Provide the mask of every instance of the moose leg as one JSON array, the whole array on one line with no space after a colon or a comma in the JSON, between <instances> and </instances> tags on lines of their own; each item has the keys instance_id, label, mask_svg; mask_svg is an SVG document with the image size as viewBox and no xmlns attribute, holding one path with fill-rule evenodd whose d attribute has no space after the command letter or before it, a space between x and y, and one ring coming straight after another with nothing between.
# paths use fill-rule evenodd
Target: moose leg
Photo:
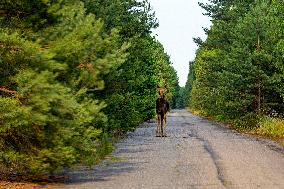
<instances>
[{"instance_id":1,"label":"moose leg","mask_svg":"<svg viewBox=\"0 0 284 189\"><path fill-rule=\"evenodd\" d=\"M164 127L164 118L162 114L161 116L161 120L160 118L161 124L160 123L161 133L162 138L164 135L164 129L163 131Z\"/></svg>"},{"instance_id":2,"label":"moose leg","mask_svg":"<svg viewBox=\"0 0 284 189\"><path fill-rule=\"evenodd\" d=\"M156 133L156 137L159 137L161 132L160 129L161 119L160 114L157 114L157 126Z\"/></svg>"},{"instance_id":3,"label":"moose leg","mask_svg":"<svg viewBox=\"0 0 284 189\"><path fill-rule=\"evenodd\" d=\"M165 113L164 118L164 125L163 123L164 127L163 131L164 129L164 136L166 137L167 136L166 131L167 121L167 117Z\"/></svg>"}]
</instances>

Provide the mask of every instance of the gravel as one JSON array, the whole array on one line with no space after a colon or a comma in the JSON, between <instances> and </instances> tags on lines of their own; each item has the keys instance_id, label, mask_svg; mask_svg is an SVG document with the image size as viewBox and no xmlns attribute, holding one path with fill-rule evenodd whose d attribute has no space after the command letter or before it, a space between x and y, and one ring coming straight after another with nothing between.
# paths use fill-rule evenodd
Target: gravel
<instances>
[{"instance_id":1,"label":"gravel","mask_svg":"<svg viewBox=\"0 0 284 189\"><path fill-rule=\"evenodd\" d=\"M257 137L238 133L229 129L224 126L193 115L183 110L174 110L168 116L167 132L168 137L163 138L159 137L155 137L155 132L156 124L153 122L145 123L139 126L136 131L128 134L125 138L116 144L113 158L104 161L93 169L84 168L68 173L71 179L65 186L58 187L58 189L91 189L95 188L104 189L205 189L218 189L229 188L252 189L256 188L271 189L284 189L284 151L282 147L271 141L258 138Z\"/></svg>"}]
</instances>

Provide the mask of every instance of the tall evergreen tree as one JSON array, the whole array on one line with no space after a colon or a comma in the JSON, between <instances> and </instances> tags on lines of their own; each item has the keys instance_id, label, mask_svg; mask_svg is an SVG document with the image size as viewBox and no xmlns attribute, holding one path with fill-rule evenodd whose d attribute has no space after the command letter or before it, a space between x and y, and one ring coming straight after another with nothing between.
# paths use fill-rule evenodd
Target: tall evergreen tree
<instances>
[{"instance_id":1,"label":"tall evergreen tree","mask_svg":"<svg viewBox=\"0 0 284 189\"><path fill-rule=\"evenodd\" d=\"M280 68L283 63L283 58L279 57L283 35L283 17L281 13L283 2L279 1L263 1L254 0L250 1L210 1L212 4L200 4L207 12L206 14L212 17L213 25L210 30L206 30L208 37L206 41L195 40L200 46L194 64L194 69L190 73L188 83L186 87L190 94L189 102L191 107L200 110L206 114L229 119L243 119L252 120L256 119L256 115L269 114L273 112L280 114L284 114L282 93L283 73Z\"/></svg>"},{"instance_id":2,"label":"tall evergreen tree","mask_svg":"<svg viewBox=\"0 0 284 189\"><path fill-rule=\"evenodd\" d=\"M134 129L140 122L153 117L154 102L157 84L162 82L168 89L169 99L173 94L173 89L177 83L177 77L161 44L151 35L151 29L158 25L148 2L131 0L123 1L79 0L65 0L59 1L43 0L5 0L0 2L0 132L0 170L4 170L3 176L10 173L39 174L53 172L77 163L82 163L91 165L95 163L112 149L108 138L114 134ZM165 69L166 73L157 70L158 65Z\"/></svg>"}]
</instances>

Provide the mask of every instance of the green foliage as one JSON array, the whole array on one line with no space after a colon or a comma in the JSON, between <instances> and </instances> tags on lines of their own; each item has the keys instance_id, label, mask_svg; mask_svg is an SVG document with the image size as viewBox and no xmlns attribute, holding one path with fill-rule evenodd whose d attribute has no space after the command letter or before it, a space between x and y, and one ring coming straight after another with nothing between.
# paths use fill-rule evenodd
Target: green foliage
<instances>
[{"instance_id":1,"label":"green foliage","mask_svg":"<svg viewBox=\"0 0 284 189\"><path fill-rule=\"evenodd\" d=\"M283 2L278 0L272 1L267 0L263 1L256 0L244 1L225 1L212 1L208 4L200 4L213 19L213 25L209 30L205 30L208 35L207 41L195 40L200 46L193 64L190 68L190 71L186 88L189 97L187 100L190 108L203 112L206 115L213 116L219 120L232 122L237 126L241 128L247 128L258 127L261 115L270 115L274 113L280 116L284 114L283 86L284 76L283 67L284 63L283 54L283 42L282 40L284 36Z\"/></svg>"},{"instance_id":2,"label":"green foliage","mask_svg":"<svg viewBox=\"0 0 284 189\"><path fill-rule=\"evenodd\" d=\"M237 128L242 129L252 129L258 126L259 120L259 116L257 114L250 112L245 115L234 120L233 123Z\"/></svg>"},{"instance_id":3,"label":"green foliage","mask_svg":"<svg viewBox=\"0 0 284 189\"><path fill-rule=\"evenodd\" d=\"M176 91L177 94L174 97L174 102L172 106L172 108L183 109L186 107L187 91L186 92L185 87L181 87L177 86Z\"/></svg>"},{"instance_id":4,"label":"green foliage","mask_svg":"<svg viewBox=\"0 0 284 189\"><path fill-rule=\"evenodd\" d=\"M105 119L105 116L99 112L105 106L97 102L86 99L78 102L71 90L55 81L53 74L47 71L37 73L30 70L20 72L14 79L17 84L17 90L19 99L1 98L1 126L1 134L0 141L1 151L5 151L19 153L19 156L25 155L21 162L23 167L32 173L51 172L65 166L69 166L74 163L84 161L84 156L79 156L79 154L94 157L96 147L99 143L98 138L101 134L100 130L95 128L97 124Z\"/></svg>"},{"instance_id":5,"label":"green foliage","mask_svg":"<svg viewBox=\"0 0 284 189\"><path fill-rule=\"evenodd\" d=\"M17 1L6 0L0 3L0 138L0 167L6 170L5 174L20 173L30 175L37 175L53 172L77 163L92 165L112 151L112 136L132 130L140 123L153 117L155 110L156 89L157 85L162 85L168 89L167 97L170 101L174 95L177 84L177 76L162 46L151 34L151 30L158 25L148 2L131 0L123 1L81 0L71 0L53 1L49 0Z\"/></svg>"},{"instance_id":6,"label":"green foliage","mask_svg":"<svg viewBox=\"0 0 284 189\"><path fill-rule=\"evenodd\" d=\"M127 50L128 56L125 62L111 71L103 77L105 82L105 89L94 94L99 98L105 100L109 107L104 110L109 119L107 131L114 134L120 134L134 129L138 123L153 117L155 113L155 101L157 97L156 87L160 85L167 88L167 97L170 101L174 95L177 82L177 76L175 71L171 65L168 55L166 55L162 46L155 38L150 35L151 29L157 26L156 21L153 17L154 16L146 0L141 3L130 0L125 1L115 1L111 2L101 1L93 6L89 7L88 11L92 12L96 15L107 15L104 19L106 32L110 30L109 25L112 25L118 28L121 39L121 43L126 41L131 44ZM117 12L113 12L113 7L117 7Z\"/></svg>"}]
</instances>

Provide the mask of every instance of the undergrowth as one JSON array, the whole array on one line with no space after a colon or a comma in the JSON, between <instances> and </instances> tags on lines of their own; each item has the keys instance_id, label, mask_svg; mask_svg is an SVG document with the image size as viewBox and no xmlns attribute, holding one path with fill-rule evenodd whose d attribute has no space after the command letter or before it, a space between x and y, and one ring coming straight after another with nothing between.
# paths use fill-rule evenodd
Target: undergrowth
<instances>
[{"instance_id":1,"label":"undergrowth","mask_svg":"<svg viewBox=\"0 0 284 189\"><path fill-rule=\"evenodd\" d=\"M254 113L249 113L244 116L241 117L236 119L229 119L225 116L223 115L213 116L213 117L199 110L189 109L190 108L186 109L195 115L196 115L208 118L215 121L223 123L228 124L234 129L238 130L239 132L243 132L253 134L260 136L268 137L269 138L277 141L280 145L284 146L284 119L279 117L275 117L264 115L260 116Z\"/></svg>"}]
</instances>

